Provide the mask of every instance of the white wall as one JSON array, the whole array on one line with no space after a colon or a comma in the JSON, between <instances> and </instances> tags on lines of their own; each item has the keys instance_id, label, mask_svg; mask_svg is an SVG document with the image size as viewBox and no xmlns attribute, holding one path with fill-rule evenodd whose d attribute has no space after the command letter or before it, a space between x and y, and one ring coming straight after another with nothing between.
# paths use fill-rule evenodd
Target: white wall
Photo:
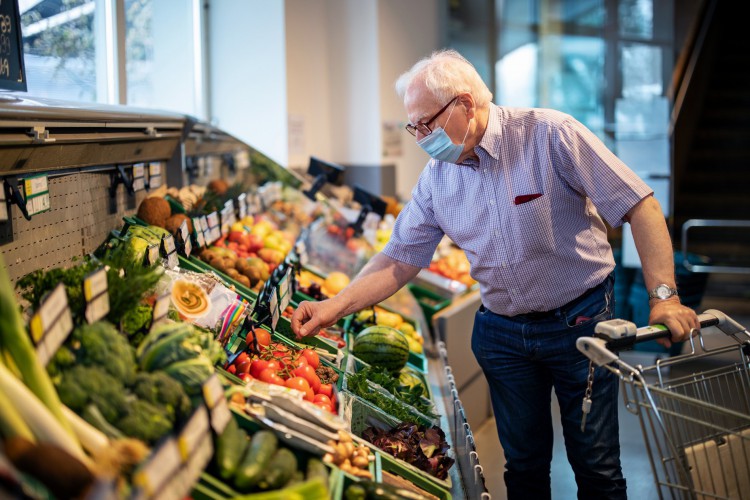
<instances>
[{"instance_id":1,"label":"white wall","mask_svg":"<svg viewBox=\"0 0 750 500\"><path fill-rule=\"evenodd\" d=\"M311 155L340 163L375 165L391 162L397 164L397 193L407 198L427 159L407 132L402 132L402 156L383 158L383 122L406 122L405 113L393 87L396 78L419 59L440 47L442 0L286 0L286 27L288 112L292 122L301 125L302 137L292 135L289 165L305 167Z\"/></svg>"},{"instance_id":2,"label":"white wall","mask_svg":"<svg viewBox=\"0 0 750 500\"><path fill-rule=\"evenodd\" d=\"M247 143L283 165L288 163L287 125L286 50L284 4L283 0L211 0L208 13L208 26L209 34L208 61L211 120L217 126Z\"/></svg>"}]
</instances>

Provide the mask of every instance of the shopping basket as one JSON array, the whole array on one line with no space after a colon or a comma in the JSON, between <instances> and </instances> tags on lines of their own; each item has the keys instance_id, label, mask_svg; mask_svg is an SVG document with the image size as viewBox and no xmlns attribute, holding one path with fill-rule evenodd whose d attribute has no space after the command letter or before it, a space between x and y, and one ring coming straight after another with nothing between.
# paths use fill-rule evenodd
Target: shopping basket
<instances>
[{"instance_id":1,"label":"shopping basket","mask_svg":"<svg viewBox=\"0 0 750 500\"><path fill-rule=\"evenodd\" d=\"M659 360L652 366L632 366L619 358L615 351L631 347L634 343L672 335L663 324L639 328L632 323L622 320L605 321L596 325L594 337L579 338L576 347L596 365L605 367L621 379L623 397L628 410L638 416L660 498L719 499L750 499L750 343L750 332L720 311L709 310L698 316L702 327L690 341L691 353ZM708 348L703 337L709 328L716 328L733 339L730 344L715 348Z\"/></svg>"}]
</instances>

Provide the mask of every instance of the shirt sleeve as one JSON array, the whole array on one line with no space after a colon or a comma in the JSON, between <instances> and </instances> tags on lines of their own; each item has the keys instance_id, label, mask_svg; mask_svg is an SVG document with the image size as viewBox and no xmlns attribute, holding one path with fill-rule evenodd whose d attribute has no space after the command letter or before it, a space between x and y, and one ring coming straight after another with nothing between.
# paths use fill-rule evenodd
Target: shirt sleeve
<instances>
[{"instance_id":1,"label":"shirt sleeve","mask_svg":"<svg viewBox=\"0 0 750 500\"><path fill-rule=\"evenodd\" d=\"M562 178L577 192L590 198L597 209L613 229L622 225L626 214L642 199L653 193L652 189L603 144L599 138L583 125L569 116L558 129L556 136L557 141L556 148L562 164L558 171Z\"/></svg>"},{"instance_id":2,"label":"shirt sleeve","mask_svg":"<svg viewBox=\"0 0 750 500\"><path fill-rule=\"evenodd\" d=\"M436 248L444 233L437 223L433 210L431 190L431 179L430 172L433 167L432 160L423 171L413 191L411 200L404 206L396 220L390 240L382 251L385 255L401 262L417 267L425 268L429 266Z\"/></svg>"}]
</instances>

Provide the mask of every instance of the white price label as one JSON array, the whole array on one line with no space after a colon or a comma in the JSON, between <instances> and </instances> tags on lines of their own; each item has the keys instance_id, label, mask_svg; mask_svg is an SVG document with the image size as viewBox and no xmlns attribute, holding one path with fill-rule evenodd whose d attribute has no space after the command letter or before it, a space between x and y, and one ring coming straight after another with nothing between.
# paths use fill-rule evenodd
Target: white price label
<instances>
[{"instance_id":1,"label":"white price label","mask_svg":"<svg viewBox=\"0 0 750 500\"><path fill-rule=\"evenodd\" d=\"M154 304L153 310L152 323L151 327L153 330L153 327L167 316L169 310L170 300L170 293L165 293L157 298Z\"/></svg>"},{"instance_id":2,"label":"white price label","mask_svg":"<svg viewBox=\"0 0 750 500\"><path fill-rule=\"evenodd\" d=\"M47 295L40 305L38 310L31 319L30 324L30 328L33 340L37 343L41 340L47 328L51 326L55 320L57 320L68 306L68 299L64 285L60 283Z\"/></svg>"},{"instance_id":3,"label":"white price label","mask_svg":"<svg viewBox=\"0 0 750 500\"><path fill-rule=\"evenodd\" d=\"M271 322L273 330L275 331L280 317L280 314L278 308L274 308L271 312Z\"/></svg>"},{"instance_id":4,"label":"white price label","mask_svg":"<svg viewBox=\"0 0 750 500\"><path fill-rule=\"evenodd\" d=\"M219 435L224 431L229 422L233 417L226 400L224 399L211 410L211 425L215 433Z\"/></svg>"},{"instance_id":5,"label":"white price label","mask_svg":"<svg viewBox=\"0 0 750 500\"><path fill-rule=\"evenodd\" d=\"M50 201L49 192L44 194L35 196L27 200L26 205L27 211L29 215L35 215L46 211L50 209Z\"/></svg>"},{"instance_id":6,"label":"white price label","mask_svg":"<svg viewBox=\"0 0 750 500\"><path fill-rule=\"evenodd\" d=\"M162 171L160 162L151 162L149 165L149 175L152 177L161 175Z\"/></svg>"},{"instance_id":7,"label":"white price label","mask_svg":"<svg viewBox=\"0 0 750 500\"><path fill-rule=\"evenodd\" d=\"M110 306L109 295L105 292L86 304L85 318L89 324L96 322L107 316L110 311Z\"/></svg>"},{"instance_id":8,"label":"white price label","mask_svg":"<svg viewBox=\"0 0 750 500\"><path fill-rule=\"evenodd\" d=\"M225 400L225 391L217 374L213 374L202 386L202 391L206 405L209 409L213 409L220 400Z\"/></svg>"},{"instance_id":9,"label":"white price label","mask_svg":"<svg viewBox=\"0 0 750 500\"><path fill-rule=\"evenodd\" d=\"M146 256L146 265L150 266L156 264L159 258L159 245L150 245L148 249Z\"/></svg>"},{"instance_id":10,"label":"white price label","mask_svg":"<svg viewBox=\"0 0 750 500\"><path fill-rule=\"evenodd\" d=\"M36 195L43 193L48 191L48 178L45 174L40 176L36 176L24 179L24 193L27 198Z\"/></svg>"},{"instance_id":11,"label":"white price label","mask_svg":"<svg viewBox=\"0 0 750 500\"><path fill-rule=\"evenodd\" d=\"M174 252L176 248L173 236L171 234L167 234L162 237L162 253L165 257Z\"/></svg>"},{"instance_id":12,"label":"white price label","mask_svg":"<svg viewBox=\"0 0 750 500\"><path fill-rule=\"evenodd\" d=\"M214 211L207 216L207 227L212 228L219 226L219 217L218 212Z\"/></svg>"},{"instance_id":13,"label":"white price label","mask_svg":"<svg viewBox=\"0 0 750 500\"><path fill-rule=\"evenodd\" d=\"M187 220L183 220L179 228L179 231L182 237L183 242L189 240L189 231L188 227Z\"/></svg>"},{"instance_id":14,"label":"white price label","mask_svg":"<svg viewBox=\"0 0 750 500\"><path fill-rule=\"evenodd\" d=\"M50 360L65 341L73 328L72 316L69 308L66 306L62 313L50 327L46 331L37 347L37 356L42 365L46 366Z\"/></svg>"},{"instance_id":15,"label":"white price label","mask_svg":"<svg viewBox=\"0 0 750 500\"><path fill-rule=\"evenodd\" d=\"M153 451L150 459L135 474L133 480L133 484L138 487L142 488L147 497L152 497L167 481L175 472L179 470L182 461L178 444L174 438L170 437L160 445L157 449Z\"/></svg>"},{"instance_id":16,"label":"white price label","mask_svg":"<svg viewBox=\"0 0 750 500\"><path fill-rule=\"evenodd\" d=\"M105 268L101 268L94 271L84 278L83 288L85 300L90 301L95 297L103 293L108 290L107 274Z\"/></svg>"},{"instance_id":17,"label":"white price label","mask_svg":"<svg viewBox=\"0 0 750 500\"><path fill-rule=\"evenodd\" d=\"M157 188L161 187L162 183L162 177L159 175L155 175L150 177L149 182L149 187L153 189L153 188Z\"/></svg>"},{"instance_id":18,"label":"white price label","mask_svg":"<svg viewBox=\"0 0 750 500\"><path fill-rule=\"evenodd\" d=\"M270 292L269 306L271 311L278 310L278 299L277 290L275 286Z\"/></svg>"},{"instance_id":19,"label":"white price label","mask_svg":"<svg viewBox=\"0 0 750 500\"><path fill-rule=\"evenodd\" d=\"M167 265L169 269L173 269L177 267L179 263L178 256L176 251L175 251L167 255Z\"/></svg>"},{"instance_id":20,"label":"white price label","mask_svg":"<svg viewBox=\"0 0 750 500\"><path fill-rule=\"evenodd\" d=\"M144 177L145 173L145 171L144 164L140 163L138 164L133 165L133 180Z\"/></svg>"},{"instance_id":21,"label":"white price label","mask_svg":"<svg viewBox=\"0 0 750 500\"><path fill-rule=\"evenodd\" d=\"M137 192L145 190L145 179L142 177L133 180L133 189L136 193Z\"/></svg>"},{"instance_id":22,"label":"white price label","mask_svg":"<svg viewBox=\"0 0 750 500\"><path fill-rule=\"evenodd\" d=\"M203 439L209 432L209 426L208 413L205 406L199 406L190 418L183 428L178 439L180 454L183 462L187 462L191 456Z\"/></svg>"}]
</instances>

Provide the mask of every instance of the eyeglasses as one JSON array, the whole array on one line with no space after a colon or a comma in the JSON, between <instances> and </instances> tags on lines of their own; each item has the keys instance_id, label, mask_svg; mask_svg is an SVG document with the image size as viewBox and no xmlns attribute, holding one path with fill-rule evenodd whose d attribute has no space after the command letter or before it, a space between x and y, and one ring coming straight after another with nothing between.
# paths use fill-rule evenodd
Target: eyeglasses
<instances>
[{"instance_id":1,"label":"eyeglasses","mask_svg":"<svg viewBox=\"0 0 750 500\"><path fill-rule=\"evenodd\" d=\"M427 121L421 121L414 125L410 123L405 126L405 128L411 135L416 137L417 130L421 135L426 136L432 133L432 131L429 125L439 117L459 96L457 96L452 99L442 108L433 116Z\"/></svg>"}]
</instances>

